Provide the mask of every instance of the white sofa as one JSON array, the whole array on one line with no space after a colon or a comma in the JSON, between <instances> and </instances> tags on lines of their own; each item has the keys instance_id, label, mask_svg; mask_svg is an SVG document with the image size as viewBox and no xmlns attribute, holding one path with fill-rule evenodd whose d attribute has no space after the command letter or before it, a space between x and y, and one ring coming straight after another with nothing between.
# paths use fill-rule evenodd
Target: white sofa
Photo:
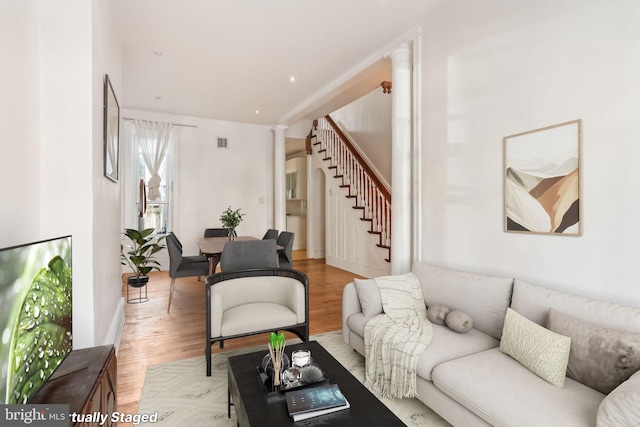
<instances>
[{"instance_id":1,"label":"white sofa","mask_svg":"<svg viewBox=\"0 0 640 427\"><path fill-rule=\"evenodd\" d=\"M473 319L474 327L468 333L457 333L442 325L433 325L433 338L427 349L419 358L417 370L419 399L454 426L577 426L640 426L640 371L606 395L566 376L563 388L553 386L499 349L506 314L508 307L537 324L546 327L550 308L579 320L601 327L640 334L640 309L622 306L564 293L529 284L517 279L494 277L452 270L416 262L412 270L419 280L427 307L437 303L467 313ZM364 325L373 313L382 312L382 307L371 295L363 295L363 288L359 282L360 296L353 281L345 286L343 294L343 333L345 342L364 355ZM640 363L640 347L634 348L636 361L631 363ZM364 316L360 298L366 307L369 317Z\"/></svg>"}]
</instances>

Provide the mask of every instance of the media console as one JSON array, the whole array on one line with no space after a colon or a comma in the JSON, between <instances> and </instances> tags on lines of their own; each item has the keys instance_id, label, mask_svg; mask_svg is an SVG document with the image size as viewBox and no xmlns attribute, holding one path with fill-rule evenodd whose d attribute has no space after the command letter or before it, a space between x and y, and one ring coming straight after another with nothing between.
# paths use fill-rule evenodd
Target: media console
<instances>
[{"instance_id":1,"label":"media console","mask_svg":"<svg viewBox=\"0 0 640 427\"><path fill-rule=\"evenodd\" d=\"M117 410L117 364L114 345L107 345L72 351L58 368L60 371L70 373L48 381L29 403L38 404L70 404L70 413L83 414L91 414L95 412L109 415L104 426L114 426L111 420L111 413ZM73 423L72 426L98 426L98 423Z\"/></svg>"}]
</instances>

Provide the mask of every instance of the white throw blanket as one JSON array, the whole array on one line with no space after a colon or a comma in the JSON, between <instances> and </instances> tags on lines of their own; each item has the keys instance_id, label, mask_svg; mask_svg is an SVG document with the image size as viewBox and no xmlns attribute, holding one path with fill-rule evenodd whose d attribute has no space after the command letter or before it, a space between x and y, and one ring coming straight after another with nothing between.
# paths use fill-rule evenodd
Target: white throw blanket
<instances>
[{"instance_id":1,"label":"white throw blanket","mask_svg":"<svg viewBox=\"0 0 640 427\"><path fill-rule=\"evenodd\" d=\"M428 321L426 307L417 277L412 272L402 275L386 276L375 279L380 292L384 313L371 318L365 325L366 386L386 397L417 397L416 367L418 359L427 347L433 336L432 324Z\"/></svg>"}]
</instances>

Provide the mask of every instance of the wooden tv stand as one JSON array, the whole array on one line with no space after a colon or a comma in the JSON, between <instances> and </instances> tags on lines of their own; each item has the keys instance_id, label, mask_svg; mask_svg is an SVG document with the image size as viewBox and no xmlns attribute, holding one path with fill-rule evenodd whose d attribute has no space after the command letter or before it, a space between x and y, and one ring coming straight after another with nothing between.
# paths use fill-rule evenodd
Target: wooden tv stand
<instances>
[{"instance_id":1,"label":"wooden tv stand","mask_svg":"<svg viewBox=\"0 0 640 427\"><path fill-rule=\"evenodd\" d=\"M61 377L49 380L29 403L38 404L70 404L70 414L91 414L95 412L109 415L107 421L103 426L114 426L118 423L111 423L111 413L117 410L117 363L113 344L72 351L58 368L60 370L74 369L75 366L81 368ZM74 426L98 426L98 423L69 423Z\"/></svg>"}]
</instances>

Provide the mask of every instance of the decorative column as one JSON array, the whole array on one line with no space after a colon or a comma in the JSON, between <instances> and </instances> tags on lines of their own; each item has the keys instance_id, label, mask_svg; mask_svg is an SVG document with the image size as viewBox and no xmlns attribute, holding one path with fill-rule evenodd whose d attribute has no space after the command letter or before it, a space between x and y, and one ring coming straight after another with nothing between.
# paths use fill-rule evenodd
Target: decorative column
<instances>
[{"instance_id":1,"label":"decorative column","mask_svg":"<svg viewBox=\"0 0 640 427\"><path fill-rule=\"evenodd\" d=\"M411 250L412 244L411 207L411 163L411 93L412 71L412 53L408 43L403 43L391 53L393 90L392 95L392 180L391 249L391 274L401 274L411 271Z\"/></svg>"},{"instance_id":2,"label":"decorative column","mask_svg":"<svg viewBox=\"0 0 640 427\"><path fill-rule=\"evenodd\" d=\"M273 127L274 133L274 228L281 231L286 230L286 179L285 164L286 160L285 141L285 132L288 126L281 125L277 125Z\"/></svg>"}]
</instances>

